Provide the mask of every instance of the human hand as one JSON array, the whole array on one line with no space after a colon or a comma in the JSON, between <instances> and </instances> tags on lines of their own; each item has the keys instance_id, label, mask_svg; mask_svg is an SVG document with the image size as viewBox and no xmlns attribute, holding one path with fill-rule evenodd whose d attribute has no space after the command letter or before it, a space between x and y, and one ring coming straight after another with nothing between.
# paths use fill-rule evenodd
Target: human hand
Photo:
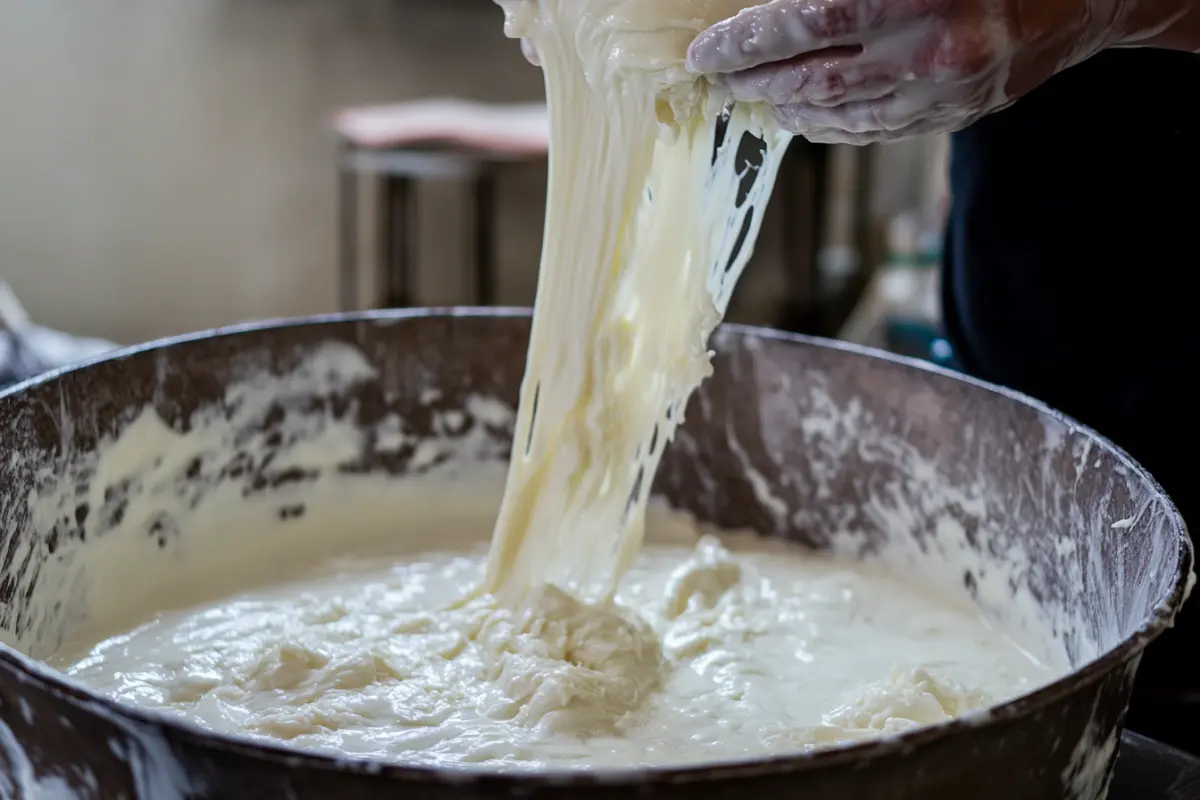
<instances>
[{"instance_id":1,"label":"human hand","mask_svg":"<svg viewBox=\"0 0 1200 800\"><path fill-rule=\"evenodd\" d=\"M773 0L747 9L701 33L689 48L688 67L726 85L736 100L767 102L783 127L814 141L862 144L962 129L987 113L998 110L1058 72L1114 44L1138 40L1130 20L1145 24L1144 15L1134 14L1134 0Z\"/></svg>"}]
</instances>

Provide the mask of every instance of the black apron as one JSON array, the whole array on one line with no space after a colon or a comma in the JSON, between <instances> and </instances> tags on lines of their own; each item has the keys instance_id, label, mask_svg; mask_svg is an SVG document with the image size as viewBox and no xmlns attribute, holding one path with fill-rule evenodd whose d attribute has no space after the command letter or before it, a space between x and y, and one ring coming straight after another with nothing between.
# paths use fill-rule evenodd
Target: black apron
<instances>
[{"instance_id":1,"label":"black apron","mask_svg":"<svg viewBox=\"0 0 1200 800\"><path fill-rule=\"evenodd\" d=\"M1196 539L1200 539L1200 398L1193 386L1200 378L1200 169L1200 56L1150 49L1108 51L1061 74L1010 107L953 136L951 154L952 209L948 227L943 288L947 333L960 365L975 376L1025 392L1087 424L1120 445L1153 474L1176 502ZM1130 727L1200 753L1200 608L1191 607L1171 632L1149 649L1143 663L1129 721Z\"/></svg>"}]
</instances>

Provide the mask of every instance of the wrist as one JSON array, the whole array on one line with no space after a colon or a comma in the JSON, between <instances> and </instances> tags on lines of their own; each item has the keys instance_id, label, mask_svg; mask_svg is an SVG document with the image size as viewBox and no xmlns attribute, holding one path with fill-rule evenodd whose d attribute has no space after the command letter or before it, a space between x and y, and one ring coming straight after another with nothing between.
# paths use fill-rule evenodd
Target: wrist
<instances>
[{"instance_id":1,"label":"wrist","mask_svg":"<svg viewBox=\"0 0 1200 800\"><path fill-rule=\"evenodd\" d=\"M1131 13L1125 16L1115 33L1113 46L1120 47L1141 46L1200 52L1200 0L1139 0Z\"/></svg>"}]
</instances>

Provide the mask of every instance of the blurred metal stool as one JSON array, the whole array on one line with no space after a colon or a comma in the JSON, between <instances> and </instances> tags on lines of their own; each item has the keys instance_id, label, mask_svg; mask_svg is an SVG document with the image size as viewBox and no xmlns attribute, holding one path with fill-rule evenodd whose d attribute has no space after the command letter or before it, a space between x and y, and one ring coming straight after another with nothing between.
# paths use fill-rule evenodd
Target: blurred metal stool
<instances>
[{"instance_id":1,"label":"blurred metal stool","mask_svg":"<svg viewBox=\"0 0 1200 800\"><path fill-rule=\"evenodd\" d=\"M362 176L377 176L380 188L377 238L380 291L376 301L386 307L419 305L416 281L417 253L416 182L423 180L455 180L468 184L473 212L475 302L483 306L496 303L494 213L496 166L545 157L548 150L548 121L545 104L487 104L455 99L433 99L389 105L347 109L336 115L334 126L339 138L339 294L343 311L358 307L359 251L359 181Z\"/></svg>"},{"instance_id":2,"label":"blurred metal stool","mask_svg":"<svg viewBox=\"0 0 1200 800\"><path fill-rule=\"evenodd\" d=\"M783 208L783 253L786 283L781 305L773 324L778 328L811 335L834 336L861 291L870 270L860 266L849 296L832 305L822 296L820 266L821 254L827 244L828 217L832 201L831 182L835 145L815 144L796 136L781 166L775 194ZM859 259L866 262L870 257L870 203L873 147L846 147L853 163L854 186L851 193L850 242Z\"/></svg>"}]
</instances>

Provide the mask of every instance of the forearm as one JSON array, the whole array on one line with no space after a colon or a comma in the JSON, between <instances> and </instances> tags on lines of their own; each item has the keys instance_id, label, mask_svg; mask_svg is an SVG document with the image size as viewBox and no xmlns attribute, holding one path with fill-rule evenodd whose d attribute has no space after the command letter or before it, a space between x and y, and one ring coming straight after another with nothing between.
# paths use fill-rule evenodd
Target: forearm
<instances>
[{"instance_id":1,"label":"forearm","mask_svg":"<svg viewBox=\"0 0 1200 800\"><path fill-rule=\"evenodd\" d=\"M1119 44L1126 46L1143 46L1200 53L1200 0L1141 0L1138 9L1130 17L1124 27L1128 32Z\"/></svg>"}]
</instances>

